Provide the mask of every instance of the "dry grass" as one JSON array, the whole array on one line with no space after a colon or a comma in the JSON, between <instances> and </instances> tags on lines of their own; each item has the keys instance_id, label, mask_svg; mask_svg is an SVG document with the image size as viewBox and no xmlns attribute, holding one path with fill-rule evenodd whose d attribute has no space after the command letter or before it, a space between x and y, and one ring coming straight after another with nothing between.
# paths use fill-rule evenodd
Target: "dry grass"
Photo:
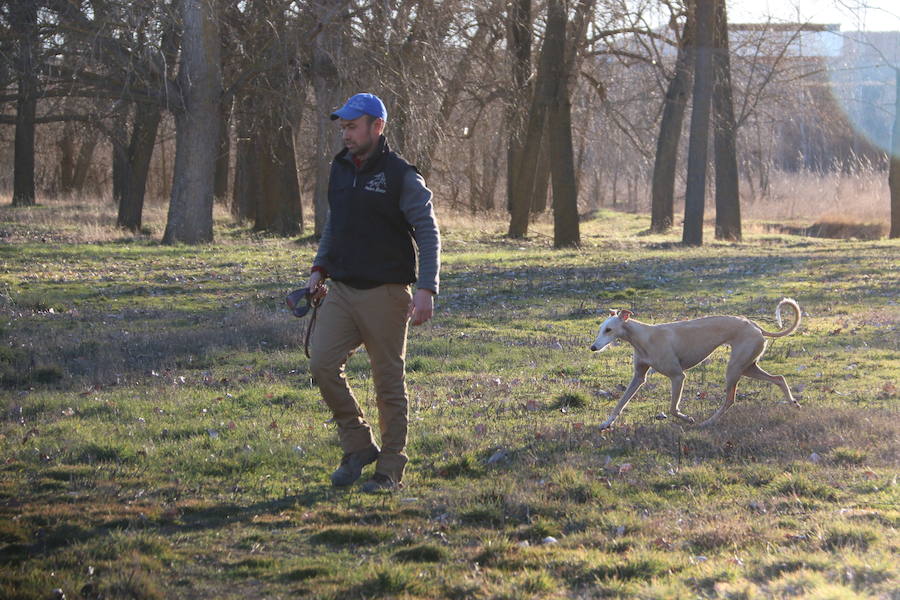
<instances>
[{"instance_id":1,"label":"dry grass","mask_svg":"<svg viewBox=\"0 0 900 600\"><path fill-rule=\"evenodd\" d=\"M141 233L133 233L116 226L116 206L108 199L77 195L40 197L36 207L12 207L10 194L0 194L0 242L11 242L40 241L46 243L97 243L144 239L160 239L165 229L169 204L162 200L144 202ZM232 220L226 206L216 205L214 209L214 219L218 224Z\"/></svg>"},{"instance_id":2,"label":"dry grass","mask_svg":"<svg viewBox=\"0 0 900 600\"><path fill-rule=\"evenodd\" d=\"M887 173L865 170L855 174L831 173L824 174L808 172L790 173L779 172L772 175L768 197L749 200L745 199L742 205L743 214L747 219L795 221L810 224L820 221L833 221L851 223L885 223L889 221L890 211L890 198Z\"/></svg>"},{"instance_id":3,"label":"dry grass","mask_svg":"<svg viewBox=\"0 0 900 600\"><path fill-rule=\"evenodd\" d=\"M742 213L745 233L770 232L773 222L789 225L788 233L821 237L877 239L887 234L890 216L890 202L887 174L869 169L862 169L855 173L773 172L770 181L769 195L762 198L749 198L749 185L742 181ZM115 208L111 201L79 196L39 197L39 210L12 208L10 193L0 193L0 241L86 242L90 243L140 239L160 239L165 228L168 205L166 199L148 199L144 208L142 233L133 234L116 227ZM501 207L492 212L474 215L467 211L452 212L442 207L438 197L436 206L440 212L442 231L467 232L476 221L480 231L504 236L508 225L506 211ZM619 209L649 215L649 186L636 208L622 203ZM232 223L227 206L216 204L214 218L219 225ZM714 198L711 194L707 197L706 220L713 224L715 216ZM675 207L676 227L680 227L684 199L678 198ZM539 224L552 224L552 213L548 211L534 219ZM304 210L308 222L312 214L311 206L305 205Z\"/></svg>"},{"instance_id":4,"label":"dry grass","mask_svg":"<svg viewBox=\"0 0 900 600\"><path fill-rule=\"evenodd\" d=\"M42 600L58 587L70 598L483 598L577 598L894 597L898 576L897 451L898 307L895 241L805 240L786 235L747 236L741 244L712 243L690 249L646 233L647 217L608 211L582 223L583 248L556 252L545 216L523 241L504 239L504 217L444 217L445 263L436 319L409 334L410 465L402 493L370 496L330 489L328 475L340 459L334 426L312 380L301 347L303 322L289 317L281 299L316 250L311 242L253 234L220 215L213 245L168 248L146 238L129 244L101 214L111 206L87 207L84 215L61 200L52 210L0 208L0 229L15 232L17 242L0 244L0 395L0 597ZM669 381L654 374L611 432L596 430L630 375L630 349L619 347L597 356L586 349L598 325L596 307L632 305L649 323L719 312L770 321L775 298L797 296L805 312L801 331L770 346L762 366L787 377L804 408L784 406L777 390L760 382L742 382L737 403L712 430L652 418L667 405ZM690 373L683 408L694 416L707 416L721 403L725 350ZM376 401L367 358L360 352L346 369L365 413L374 414ZM38 236L59 231L93 243L41 242Z\"/></svg>"}]
</instances>

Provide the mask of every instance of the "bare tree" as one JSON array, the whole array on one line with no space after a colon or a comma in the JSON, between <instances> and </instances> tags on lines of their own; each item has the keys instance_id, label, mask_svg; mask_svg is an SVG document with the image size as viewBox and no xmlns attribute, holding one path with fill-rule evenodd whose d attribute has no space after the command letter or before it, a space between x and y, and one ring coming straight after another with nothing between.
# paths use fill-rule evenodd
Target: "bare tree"
<instances>
[{"instance_id":1,"label":"bare tree","mask_svg":"<svg viewBox=\"0 0 900 600\"><path fill-rule=\"evenodd\" d=\"M695 55L693 102L690 129L687 184L685 203L685 214L683 230L683 243L687 245L702 245L710 114L713 88L712 49L715 14L715 0L696 0L695 8L697 29Z\"/></svg>"},{"instance_id":2,"label":"bare tree","mask_svg":"<svg viewBox=\"0 0 900 600\"><path fill-rule=\"evenodd\" d=\"M314 217L314 236L319 237L323 233L328 213L328 183L331 160L341 147L329 114L344 101L346 84L341 74L341 69L346 59L347 32L349 24L346 3L342 3L336 13L333 3L323 0L316 0L311 3L313 15L317 23L318 34L312 42L311 79L316 101L313 117L316 131L316 139L314 160L315 178L315 187L313 199Z\"/></svg>"},{"instance_id":3,"label":"bare tree","mask_svg":"<svg viewBox=\"0 0 900 600\"><path fill-rule=\"evenodd\" d=\"M303 230L301 199L294 142L294 132L301 115L301 99L305 92L305 80L300 76L299 57L295 23L285 19L286 2L282 0L257 0L246 4L243 14L233 7L229 17L234 33L232 42L244 60L231 68L233 82L231 88L237 96L235 113L238 138L236 152L235 184L233 189L232 212L239 220L253 220L253 229L285 236L295 235ZM254 57L254 63L247 64L246 56Z\"/></svg>"},{"instance_id":4,"label":"bare tree","mask_svg":"<svg viewBox=\"0 0 900 600\"><path fill-rule=\"evenodd\" d=\"M58 33L68 44L59 50L61 56L72 60L57 61L48 72L59 80L55 83L73 97L81 96L95 104L85 117L109 136L113 150L113 197L118 207L117 224L135 232L141 228L145 189L163 107L174 99L174 83L168 79L174 65L178 39L175 21L170 13L170 5L163 2L133 6L129 3L97 2L92 4L89 13L83 4L58 0L50 0L49 7L58 17Z\"/></svg>"},{"instance_id":5,"label":"bare tree","mask_svg":"<svg viewBox=\"0 0 900 600\"><path fill-rule=\"evenodd\" d=\"M733 101L727 17L725 0L715 0L713 65L714 89L713 95L714 121L715 191L716 215L715 235L717 239L737 241L741 239L741 221L736 142L736 128Z\"/></svg>"},{"instance_id":6,"label":"bare tree","mask_svg":"<svg viewBox=\"0 0 900 600\"><path fill-rule=\"evenodd\" d=\"M38 3L33 0L13 0L8 9L11 28L16 37L15 66L17 85L15 132L14 182L12 202L13 206L25 206L34 205L36 201L34 172L35 168L35 136L36 114L39 84L37 74L39 56L38 18Z\"/></svg>"},{"instance_id":7,"label":"bare tree","mask_svg":"<svg viewBox=\"0 0 900 600\"><path fill-rule=\"evenodd\" d=\"M514 184L519 179L518 168L522 161L522 155L526 133L527 114L524 109L532 95L532 31L531 0L512 0L509 5L507 20L507 47L510 57L512 80L511 90L506 102L505 118L507 122L508 139L507 148L507 210L513 212L515 193L519 192ZM515 235L511 230L511 236L515 236L523 227L527 229L527 215L524 225L520 214L517 220ZM516 206L516 210L523 213L524 207Z\"/></svg>"},{"instance_id":8,"label":"bare tree","mask_svg":"<svg viewBox=\"0 0 900 600\"><path fill-rule=\"evenodd\" d=\"M676 19L678 15L673 13L670 22L676 36L677 54L673 74L666 89L662 115L654 160L651 195L651 231L657 233L668 231L674 225L674 203L676 168L684 115L690 91L694 55L692 51L694 32L694 18L696 13L689 1L684 25L679 35Z\"/></svg>"},{"instance_id":9,"label":"bare tree","mask_svg":"<svg viewBox=\"0 0 900 600\"><path fill-rule=\"evenodd\" d=\"M219 144L221 110L222 82L217 0L179 0L179 13L183 24L180 67L178 75L178 83L181 93L181 104L175 112L176 126L176 155L172 194L163 242L168 244L209 242L213 239L212 214L214 191L216 154Z\"/></svg>"}]
</instances>

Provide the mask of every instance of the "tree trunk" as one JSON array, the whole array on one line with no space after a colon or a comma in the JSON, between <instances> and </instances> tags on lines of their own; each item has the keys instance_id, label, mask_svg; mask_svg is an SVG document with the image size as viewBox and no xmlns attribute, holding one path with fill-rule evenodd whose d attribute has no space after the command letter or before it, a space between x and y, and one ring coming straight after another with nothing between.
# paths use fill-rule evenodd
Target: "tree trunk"
<instances>
[{"instance_id":1,"label":"tree trunk","mask_svg":"<svg viewBox=\"0 0 900 600\"><path fill-rule=\"evenodd\" d=\"M575 183L574 155L571 128L571 109L566 78L566 33L567 15L563 0L551 0L548 4L548 15L542 59L547 58L548 93L552 90L554 97L548 108L549 149L552 177L554 228L554 247L564 247L576 246L580 243L577 205L577 191Z\"/></svg>"},{"instance_id":2,"label":"tree trunk","mask_svg":"<svg viewBox=\"0 0 900 600\"><path fill-rule=\"evenodd\" d=\"M221 116L218 149L216 158L214 196L217 201L221 202L225 202L228 196L228 185L230 173L230 162L231 142L230 129L229 124L231 119L232 109L232 102L223 102L221 106Z\"/></svg>"},{"instance_id":3,"label":"tree trunk","mask_svg":"<svg viewBox=\"0 0 900 600\"><path fill-rule=\"evenodd\" d=\"M269 127L257 132L260 150L257 160L258 170L258 181L261 185L255 217L254 230L265 231L284 236L295 235L301 231L301 210L300 193L293 142L293 135L290 127L286 125L278 126L270 123Z\"/></svg>"},{"instance_id":4,"label":"tree trunk","mask_svg":"<svg viewBox=\"0 0 900 600\"><path fill-rule=\"evenodd\" d=\"M184 110L175 113L176 135L176 154L172 193L163 243L170 244L182 242L192 244L213 241L213 223L212 214L215 179L215 160L220 137L221 103L222 84L217 9L213 0L180 0L180 11L183 23L181 63L178 80L183 100Z\"/></svg>"},{"instance_id":5,"label":"tree trunk","mask_svg":"<svg viewBox=\"0 0 900 600\"><path fill-rule=\"evenodd\" d=\"M531 0L512 0L508 14L507 47L511 55L513 88L506 109L506 117L508 134L507 149L507 210L513 213L514 201L518 171L521 163L526 132L527 116L523 108L528 104L532 94L531 80L532 52ZM525 226L527 231L527 215Z\"/></svg>"},{"instance_id":6,"label":"tree trunk","mask_svg":"<svg viewBox=\"0 0 900 600\"><path fill-rule=\"evenodd\" d=\"M891 217L890 238L900 238L900 66L895 71L896 86L895 103L895 114L892 133L892 147L889 176L889 186L891 202Z\"/></svg>"},{"instance_id":7,"label":"tree trunk","mask_svg":"<svg viewBox=\"0 0 900 600\"><path fill-rule=\"evenodd\" d=\"M13 30L18 36L15 61L17 76L17 93L14 150L14 169L12 206L32 206L36 203L35 180L35 124L38 90L38 81L36 72L39 48L37 18L37 3L32 0L14 0L10 9L10 13Z\"/></svg>"},{"instance_id":8,"label":"tree trunk","mask_svg":"<svg viewBox=\"0 0 900 600\"><path fill-rule=\"evenodd\" d=\"M579 246L580 242L579 222L573 148L571 129L571 110L568 94L564 92L563 96L550 112L550 138L553 193L554 233L554 246L558 248Z\"/></svg>"},{"instance_id":9,"label":"tree trunk","mask_svg":"<svg viewBox=\"0 0 900 600\"><path fill-rule=\"evenodd\" d=\"M674 201L676 170L685 109L690 91L692 73L694 14L693 10L689 9L677 55L674 74L667 87L660 127L652 179L651 204L651 231L658 234L667 231L674 225Z\"/></svg>"},{"instance_id":10,"label":"tree trunk","mask_svg":"<svg viewBox=\"0 0 900 600\"><path fill-rule=\"evenodd\" d=\"M71 123L65 123L59 144L60 156L59 191L63 194L70 194L73 189L73 183L75 167L75 126Z\"/></svg>"},{"instance_id":11,"label":"tree trunk","mask_svg":"<svg viewBox=\"0 0 900 600\"><path fill-rule=\"evenodd\" d=\"M537 170L534 176L534 181L531 200L531 214L535 217L547 210L548 198L550 191L552 154L550 139L550 117L545 115L545 128L542 138L546 143L541 143L539 148L538 161L536 166Z\"/></svg>"},{"instance_id":12,"label":"tree trunk","mask_svg":"<svg viewBox=\"0 0 900 600\"><path fill-rule=\"evenodd\" d=\"M736 149L736 124L734 112L730 63L727 17L725 0L715 0L715 16L713 66L714 72L714 115L715 192L716 214L715 237L721 240L740 241L742 236L740 211L739 178Z\"/></svg>"},{"instance_id":13,"label":"tree trunk","mask_svg":"<svg viewBox=\"0 0 900 600\"><path fill-rule=\"evenodd\" d=\"M110 141L112 154L111 158L112 166L112 196L115 206L121 206L125 193L127 182L130 178L128 158L128 137L127 130L129 107L126 103L121 103L117 112L113 118Z\"/></svg>"},{"instance_id":14,"label":"tree trunk","mask_svg":"<svg viewBox=\"0 0 900 600\"><path fill-rule=\"evenodd\" d=\"M253 97L249 95L240 97L236 102L236 109L235 113L236 127L235 169L232 196L231 212L236 221L242 222L256 219L257 195L260 189L260 183L258 179L259 169L257 163L258 153L253 126Z\"/></svg>"},{"instance_id":15,"label":"tree trunk","mask_svg":"<svg viewBox=\"0 0 900 600\"><path fill-rule=\"evenodd\" d=\"M82 140L74 166L72 178L72 191L79 193L83 192L92 162L94 151L97 145L97 131L91 127L86 127L81 130L81 136Z\"/></svg>"},{"instance_id":16,"label":"tree trunk","mask_svg":"<svg viewBox=\"0 0 900 600\"><path fill-rule=\"evenodd\" d=\"M142 214L151 159L154 150L158 128L161 118L161 111L159 105L138 103L135 108L132 133L127 152L127 167L128 177L124 184L123 194L119 202L117 225L133 232L139 232L142 225Z\"/></svg>"},{"instance_id":17,"label":"tree trunk","mask_svg":"<svg viewBox=\"0 0 900 600\"><path fill-rule=\"evenodd\" d=\"M697 24L692 113L691 117L688 162L687 183L685 202L685 215L682 242L687 245L702 245L710 113L712 94L712 33L714 18L714 0L697 0L695 7Z\"/></svg>"},{"instance_id":18,"label":"tree trunk","mask_svg":"<svg viewBox=\"0 0 900 600\"><path fill-rule=\"evenodd\" d=\"M315 172L315 185L313 198L314 220L314 234L317 239L322 235L328 214L328 182L330 175L331 161L340 148L340 139L335 126L330 117L330 113L345 101L342 81L338 65L343 56L342 29L333 22L325 25L315 40L313 49L312 70L312 79L316 102L315 115L316 125ZM322 16L330 9L328 3L318 2L316 9L317 15Z\"/></svg>"},{"instance_id":19,"label":"tree trunk","mask_svg":"<svg viewBox=\"0 0 900 600\"><path fill-rule=\"evenodd\" d=\"M561 66L564 61L564 49L557 48L558 44L547 45L549 35L545 34L545 41L541 51L538 70L534 85L535 89L527 116L524 141L521 149L519 163L514 169L515 179L508 183L511 188L510 223L507 236L513 238L521 238L526 237L539 169L541 147L546 126L548 107L556 101L557 88L561 83ZM548 4L548 19L553 5Z\"/></svg>"}]
</instances>

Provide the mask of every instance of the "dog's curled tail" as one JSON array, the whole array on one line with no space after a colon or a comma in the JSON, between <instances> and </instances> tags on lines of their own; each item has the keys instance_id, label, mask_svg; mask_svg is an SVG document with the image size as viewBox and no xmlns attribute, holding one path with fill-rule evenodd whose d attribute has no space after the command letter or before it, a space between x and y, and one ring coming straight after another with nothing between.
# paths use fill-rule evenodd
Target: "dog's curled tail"
<instances>
[{"instance_id":1,"label":"dog's curled tail","mask_svg":"<svg viewBox=\"0 0 900 600\"><path fill-rule=\"evenodd\" d=\"M781 310L783 305L789 305L793 311L795 319L791 327L777 332L769 332L761 328L760 329L763 335L767 337L776 338L787 336L795 332L799 326L801 321L801 310L799 304L793 298L783 298L778 304L775 311L775 315L778 326L782 328L782 321Z\"/></svg>"}]
</instances>

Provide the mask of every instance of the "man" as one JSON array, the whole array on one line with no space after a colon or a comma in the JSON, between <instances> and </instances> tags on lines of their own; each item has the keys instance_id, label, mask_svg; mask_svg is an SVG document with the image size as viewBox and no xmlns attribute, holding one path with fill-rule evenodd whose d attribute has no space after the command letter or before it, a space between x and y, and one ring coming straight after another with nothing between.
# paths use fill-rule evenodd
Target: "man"
<instances>
[{"instance_id":1,"label":"man","mask_svg":"<svg viewBox=\"0 0 900 600\"><path fill-rule=\"evenodd\" d=\"M363 93L352 96L343 107L331 114L331 120L339 120L345 147L333 160L329 183L329 214L307 284L317 297L325 295L324 280L331 278L310 343L310 369L336 421L344 458L330 479L335 487L349 486L359 479L365 466L376 461L374 476L362 485L365 492L400 488L408 458L404 451L407 443L408 401L405 384L405 352L408 321L419 326L433 316L433 298L439 291L440 238L431 200L432 194L416 169L390 150L383 134L387 118L385 106L377 96ZM347 360L359 345L364 345L370 360L378 410L381 447L377 446L370 426L349 387L344 373ZM415 283L415 294L410 295L409 285Z\"/></svg>"}]
</instances>

